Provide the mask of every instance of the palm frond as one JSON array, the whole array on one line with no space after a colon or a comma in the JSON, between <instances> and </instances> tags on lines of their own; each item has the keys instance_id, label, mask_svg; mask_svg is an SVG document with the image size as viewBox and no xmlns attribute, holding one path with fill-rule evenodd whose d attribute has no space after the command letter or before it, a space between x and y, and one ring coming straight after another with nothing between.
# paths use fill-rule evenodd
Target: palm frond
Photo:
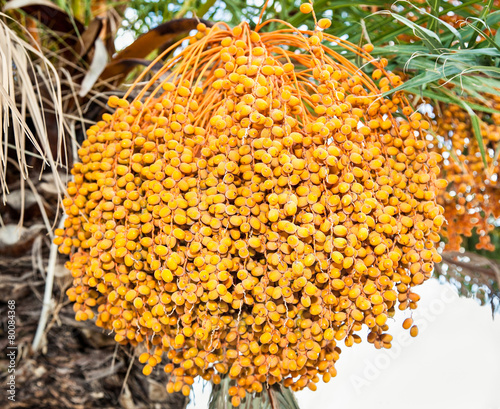
<instances>
[{"instance_id":1,"label":"palm frond","mask_svg":"<svg viewBox=\"0 0 500 409\"><path fill-rule=\"evenodd\" d=\"M59 169L61 165L61 147L65 136L64 125L66 121L63 110L61 83L55 67L39 50L21 38L10 26L16 24L6 15L0 12L0 56L1 64L0 97L0 127L1 131L0 142L0 185L3 201L7 200L8 189L7 182L7 169L11 146L15 146L15 155L17 159L20 176L23 180L29 177L30 165L25 151L33 151L43 159L42 169L48 166L54 175L57 187L63 192L64 186L59 175ZM48 135L55 130L57 135L55 156L51 146L51 141ZM49 108L51 112L51 123L47 122Z\"/></svg>"},{"instance_id":2,"label":"palm frond","mask_svg":"<svg viewBox=\"0 0 500 409\"><path fill-rule=\"evenodd\" d=\"M454 285L461 296L471 297L477 300L483 305L490 305L493 313L500 312L500 262L472 252L443 252L443 262L436 265L435 272L437 276L440 280L445 280Z\"/></svg>"}]
</instances>

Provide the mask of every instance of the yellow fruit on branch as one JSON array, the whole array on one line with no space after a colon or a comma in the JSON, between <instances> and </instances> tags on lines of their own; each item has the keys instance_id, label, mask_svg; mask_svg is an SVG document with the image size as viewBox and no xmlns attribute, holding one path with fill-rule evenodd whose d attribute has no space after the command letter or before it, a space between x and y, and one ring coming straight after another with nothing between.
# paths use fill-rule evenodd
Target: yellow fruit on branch
<instances>
[{"instance_id":1,"label":"yellow fruit on branch","mask_svg":"<svg viewBox=\"0 0 500 409\"><path fill-rule=\"evenodd\" d=\"M75 280L67 294L74 303L78 320L96 317L96 325L114 332L117 343L135 345L144 344L149 352L140 356L145 375L152 372L164 353L170 361L164 369L172 376L166 390L187 393L196 375L216 383L226 374L238 383L231 392L233 405L267 385L282 382L296 391L334 376L342 340L348 346L361 342L357 333L365 325L370 328L369 341L379 347L390 347L387 319L398 304L415 308L418 299L412 288L430 277L444 209L436 204L440 155L427 149L427 122L411 108L401 92L384 99L380 94L400 84L401 78L384 70L387 62L374 60L366 50L320 31L329 24L321 19L315 32L287 26L274 32L252 31L245 22L231 30L224 24L204 28L139 91L134 101L111 97L108 104L116 110L89 129L82 145L64 205L68 215L64 230L56 232L61 253L72 255L67 265ZM372 78L330 47L332 43L363 58L374 68Z\"/></svg>"},{"instance_id":2,"label":"yellow fruit on branch","mask_svg":"<svg viewBox=\"0 0 500 409\"><path fill-rule=\"evenodd\" d=\"M480 134L484 151L484 159L477 139L469 113L457 105L441 103L434 109L441 113L434 121L434 131L437 136L433 143L433 151L437 152L445 158L442 164L442 175L449 182L438 186L441 191L438 197L438 202L443 206L448 223L443 229L442 234L447 240L446 246L448 250L459 250L463 235L470 238L475 230L479 238L475 248L494 251L495 247L490 240L489 234L496 226L496 222L500 217L500 193L498 176L500 171L498 156L500 149L500 115L478 112L478 117L480 121ZM497 111L500 107L500 98L496 95L490 95L485 94L484 97ZM484 102L477 100L471 100L478 105Z\"/></svg>"}]
</instances>

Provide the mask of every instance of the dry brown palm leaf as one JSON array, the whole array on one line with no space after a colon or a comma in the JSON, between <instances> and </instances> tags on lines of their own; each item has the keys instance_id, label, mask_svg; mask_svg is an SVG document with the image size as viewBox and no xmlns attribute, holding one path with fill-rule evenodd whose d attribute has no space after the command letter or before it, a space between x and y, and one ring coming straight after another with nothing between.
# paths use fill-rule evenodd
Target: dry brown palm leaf
<instances>
[{"instance_id":1,"label":"dry brown palm leaf","mask_svg":"<svg viewBox=\"0 0 500 409\"><path fill-rule=\"evenodd\" d=\"M437 275L451 282L457 289L461 296L472 297L480 301L482 305L489 304L493 312L498 311L500 299L500 262L496 261L475 253L474 252L444 252L442 255L443 261L435 266Z\"/></svg>"},{"instance_id":2,"label":"dry brown palm leaf","mask_svg":"<svg viewBox=\"0 0 500 409\"><path fill-rule=\"evenodd\" d=\"M87 94L94 86L99 79L99 78L106 67L108 62L108 56L105 44L101 39L102 38L97 38L95 42L92 62L86 74L81 83L80 91L78 95L81 97L85 97Z\"/></svg>"},{"instance_id":3,"label":"dry brown palm leaf","mask_svg":"<svg viewBox=\"0 0 500 409\"><path fill-rule=\"evenodd\" d=\"M104 24L104 19L100 17L95 17L89 24L86 30L82 34L79 42L77 46L76 50L80 56L85 57L92 49L94 45L96 40L102 35Z\"/></svg>"},{"instance_id":4,"label":"dry brown palm leaf","mask_svg":"<svg viewBox=\"0 0 500 409\"><path fill-rule=\"evenodd\" d=\"M54 32L67 34L75 32L82 34L85 29L84 25L79 21L73 18L51 1L47 0L12 0L7 3L4 8L4 11L17 9L21 9L34 18L35 18Z\"/></svg>"},{"instance_id":5,"label":"dry brown palm leaf","mask_svg":"<svg viewBox=\"0 0 500 409\"><path fill-rule=\"evenodd\" d=\"M27 152L32 152L43 158L42 169L48 166L54 174L56 184L60 189L61 193L64 189L58 171L60 164L62 142L64 138L64 124L66 120L63 114L61 84L56 69L50 61L37 49L24 40L5 22L11 18L0 12L0 59L4 62L1 66L0 77L0 186L3 202L7 200L8 189L7 184L7 172L8 158L13 156L17 158L20 177L25 180L28 176L29 170L27 159ZM51 142L49 136L52 132L55 137L56 150L51 150ZM52 123L47 122L46 108L52 109ZM9 150L15 150L14 156Z\"/></svg>"},{"instance_id":6,"label":"dry brown palm leaf","mask_svg":"<svg viewBox=\"0 0 500 409\"><path fill-rule=\"evenodd\" d=\"M180 36L185 35L190 31L196 28L198 23L202 22L208 26L212 26L212 23L195 18L184 18L182 19L172 20L162 24L142 35L133 43L117 54L108 65L101 75L101 81L113 80L114 81L121 80L136 66L131 62L136 61L140 61L145 58L154 51L176 40ZM127 63L122 62L127 61Z\"/></svg>"}]
</instances>

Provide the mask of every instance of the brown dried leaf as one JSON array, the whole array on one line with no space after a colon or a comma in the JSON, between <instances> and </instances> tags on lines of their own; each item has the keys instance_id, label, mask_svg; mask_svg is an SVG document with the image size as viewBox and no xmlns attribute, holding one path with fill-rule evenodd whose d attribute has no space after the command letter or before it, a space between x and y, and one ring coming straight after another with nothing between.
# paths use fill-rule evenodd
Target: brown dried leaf
<instances>
[{"instance_id":1,"label":"brown dried leaf","mask_svg":"<svg viewBox=\"0 0 500 409\"><path fill-rule=\"evenodd\" d=\"M94 46L97 39L100 35L103 28L103 18L99 17L95 17L90 23L87 28L82 34L74 50L82 57L86 56Z\"/></svg>"},{"instance_id":2,"label":"brown dried leaf","mask_svg":"<svg viewBox=\"0 0 500 409\"><path fill-rule=\"evenodd\" d=\"M442 252L443 262L435 265L435 269L439 277L442 277L454 284L461 296L472 297L478 300L483 304L489 304L492 310L492 314L499 310L498 303L500 299L500 262L475 253L474 252Z\"/></svg>"},{"instance_id":3,"label":"brown dried leaf","mask_svg":"<svg viewBox=\"0 0 500 409\"><path fill-rule=\"evenodd\" d=\"M105 68L107 64L108 60L108 56L106 48L103 41L98 37L95 42L94 53L93 59L88 71L82 81L80 90L78 94L80 97L84 97L93 87L98 80L101 74Z\"/></svg>"},{"instance_id":4,"label":"brown dried leaf","mask_svg":"<svg viewBox=\"0 0 500 409\"><path fill-rule=\"evenodd\" d=\"M124 76L136 65L126 64L122 65L118 63L122 60L127 60L131 61L147 57L150 53L176 38L180 35L185 34L191 30L195 29L200 20L193 18L185 18L170 21L160 25L139 37L136 41L117 54L103 72L101 76L102 81L112 78L119 78ZM202 21L207 25L212 25L212 23Z\"/></svg>"},{"instance_id":5,"label":"brown dried leaf","mask_svg":"<svg viewBox=\"0 0 500 409\"><path fill-rule=\"evenodd\" d=\"M53 31L67 34L76 33L83 33L85 29L84 25L76 19L70 17L67 13L52 2L48 0L12 0L5 5L4 10L21 9L31 16L35 18Z\"/></svg>"}]
</instances>

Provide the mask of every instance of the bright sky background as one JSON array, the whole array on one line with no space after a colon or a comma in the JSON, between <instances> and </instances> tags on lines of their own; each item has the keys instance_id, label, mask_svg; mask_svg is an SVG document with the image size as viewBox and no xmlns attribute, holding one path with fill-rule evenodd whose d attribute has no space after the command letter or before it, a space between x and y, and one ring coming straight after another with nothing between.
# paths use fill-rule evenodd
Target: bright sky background
<instances>
[{"instance_id":1,"label":"bright sky background","mask_svg":"<svg viewBox=\"0 0 500 409\"><path fill-rule=\"evenodd\" d=\"M452 286L439 284L436 280L430 280L416 290L421 296L418 309L414 313L413 317L421 329L417 338L410 338L408 332L401 328L402 320L409 316L408 312L397 311L396 321L390 324L390 332L394 337L392 350L377 350L364 339L362 343L351 348L343 347L341 356L336 366L338 375L327 384L319 384L316 393L307 389L296 394L301 409L367 409L500 409L500 315L493 321L490 307L481 307L472 299L459 298ZM195 398L187 409L207 409L210 387L197 382L194 386Z\"/></svg>"}]
</instances>

